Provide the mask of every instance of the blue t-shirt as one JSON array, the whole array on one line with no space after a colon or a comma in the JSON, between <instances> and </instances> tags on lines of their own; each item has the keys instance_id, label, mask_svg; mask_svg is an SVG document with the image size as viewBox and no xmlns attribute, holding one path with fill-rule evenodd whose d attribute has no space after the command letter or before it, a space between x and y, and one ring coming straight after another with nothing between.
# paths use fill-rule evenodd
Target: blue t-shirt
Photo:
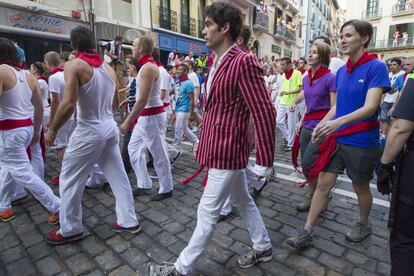
<instances>
[{"instance_id":1,"label":"blue t-shirt","mask_svg":"<svg viewBox=\"0 0 414 276\"><path fill-rule=\"evenodd\" d=\"M336 77L337 98L336 105L336 113L335 118L341 117L353 112L364 106L365 101L368 90L372 88L379 87L383 88L383 93L388 92L391 86L386 65L381 61L376 59L360 65L353 69L352 73L350 74L346 72L346 66L341 67L338 71ZM340 143L358 147L367 148L375 147L379 145L379 128L371 131L359 133L343 137L337 138L337 142ZM368 121L376 119L379 114L375 114L362 121ZM341 127L339 130L351 125L350 123Z\"/></svg>"},{"instance_id":2,"label":"blue t-shirt","mask_svg":"<svg viewBox=\"0 0 414 276\"><path fill-rule=\"evenodd\" d=\"M175 110L177 112L190 112L191 104L189 93L194 93L195 88L191 81L187 80L180 83L177 81L175 85L175 97L176 101Z\"/></svg>"},{"instance_id":3,"label":"blue t-shirt","mask_svg":"<svg viewBox=\"0 0 414 276\"><path fill-rule=\"evenodd\" d=\"M399 75L395 81L395 86L396 90L401 91L403 89L404 83L404 77L405 73L403 74L400 75L400 77Z\"/></svg>"}]
</instances>

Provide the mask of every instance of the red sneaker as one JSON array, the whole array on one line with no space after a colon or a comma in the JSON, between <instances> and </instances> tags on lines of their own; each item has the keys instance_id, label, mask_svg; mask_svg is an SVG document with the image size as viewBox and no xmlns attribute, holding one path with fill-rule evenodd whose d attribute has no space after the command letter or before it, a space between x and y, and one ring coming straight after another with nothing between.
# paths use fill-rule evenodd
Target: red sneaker
<instances>
[{"instance_id":1,"label":"red sneaker","mask_svg":"<svg viewBox=\"0 0 414 276\"><path fill-rule=\"evenodd\" d=\"M5 222L7 222L15 218L14 212L10 208L0 212L0 221Z\"/></svg>"},{"instance_id":2,"label":"red sneaker","mask_svg":"<svg viewBox=\"0 0 414 276\"><path fill-rule=\"evenodd\" d=\"M123 232L129 232L133 234L134 234L138 233L141 229L140 225L138 223L136 226L130 227L123 227L118 224L116 222L112 224L112 229L113 231L118 233Z\"/></svg>"},{"instance_id":3,"label":"red sneaker","mask_svg":"<svg viewBox=\"0 0 414 276\"><path fill-rule=\"evenodd\" d=\"M79 234L67 237L61 236L60 229L56 231L54 231L49 233L46 238L47 242L53 245L59 245L76 241L84 238L88 235L83 234L85 233L83 232Z\"/></svg>"},{"instance_id":4,"label":"red sneaker","mask_svg":"<svg viewBox=\"0 0 414 276\"><path fill-rule=\"evenodd\" d=\"M48 220L48 224L50 225L54 225L59 224L59 210L57 213L49 215Z\"/></svg>"},{"instance_id":5,"label":"red sneaker","mask_svg":"<svg viewBox=\"0 0 414 276\"><path fill-rule=\"evenodd\" d=\"M55 185L59 185L59 176L58 176L56 177L55 177L51 179L49 179L48 183L51 184Z\"/></svg>"}]
</instances>

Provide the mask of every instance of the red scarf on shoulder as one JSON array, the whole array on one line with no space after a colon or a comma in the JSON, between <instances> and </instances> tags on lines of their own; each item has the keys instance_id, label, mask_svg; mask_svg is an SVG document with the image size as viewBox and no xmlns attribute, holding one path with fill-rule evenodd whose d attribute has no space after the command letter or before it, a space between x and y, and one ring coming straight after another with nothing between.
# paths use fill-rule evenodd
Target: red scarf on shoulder
<instances>
[{"instance_id":1,"label":"red scarf on shoulder","mask_svg":"<svg viewBox=\"0 0 414 276\"><path fill-rule=\"evenodd\" d=\"M51 76L58 72L62 72L65 70L60 66L59 66L55 68L51 71L50 77Z\"/></svg>"},{"instance_id":2,"label":"red scarf on shoulder","mask_svg":"<svg viewBox=\"0 0 414 276\"><path fill-rule=\"evenodd\" d=\"M177 82L177 84L179 84L190 79L188 77L187 75L185 76L184 76L180 78L179 79Z\"/></svg>"},{"instance_id":3,"label":"red scarf on shoulder","mask_svg":"<svg viewBox=\"0 0 414 276\"><path fill-rule=\"evenodd\" d=\"M378 58L379 57L375 54L371 54L367 52L364 52L361 57L360 57L356 63L352 63L350 57L347 61L346 66L347 73L352 73L353 70L358 66Z\"/></svg>"},{"instance_id":4,"label":"red scarf on shoulder","mask_svg":"<svg viewBox=\"0 0 414 276\"><path fill-rule=\"evenodd\" d=\"M47 82L48 81L47 78L43 77L45 76L40 76L36 78L38 79L36 80L43 80Z\"/></svg>"},{"instance_id":5,"label":"red scarf on shoulder","mask_svg":"<svg viewBox=\"0 0 414 276\"><path fill-rule=\"evenodd\" d=\"M83 60L93 67L95 68L100 67L103 63L101 57L96 50L92 49L89 49L89 50L82 52L78 52L75 57Z\"/></svg>"},{"instance_id":6,"label":"red scarf on shoulder","mask_svg":"<svg viewBox=\"0 0 414 276\"><path fill-rule=\"evenodd\" d=\"M145 56L138 60L138 61L136 65L138 73L142 67L143 66L147 63L149 63L156 64L157 66L157 62L153 59L154 58L151 55Z\"/></svg>"},{"instance_id":7,"label":"red scarf on shoulder","mask_svg":"<svg viewBox=\"0 0 414 276\"><path fill-rule=\"evenodd\" d=\"M285 73L285 77L288 81L290 79L294 71L295 70L291 69L289 71Z\"/></svg>"},{"instance_id":8,"label":"red scarf on shoulder","mask_svg":"<svg viewBox=\"0 0 414 276\"><path fill-rule=\"evenodd\" d=\"M300 71L302 75L307 71L304 69L298 69L298 71Z\"/></svg>"},{"instance_id":9,"label":"red scarf on shoulder","mask_svg":"<svg viewBox=\"0 0 414 276\"><path fill-rule=\"evenodd\" d=\"M312 86L313 84L313 82L327 74L331 72L332 71L328 68L324 66L320 66L316 71L314 75L312 75L312 69L309 69L308 73L309 85Z\"/></svg>"}]
</instances>

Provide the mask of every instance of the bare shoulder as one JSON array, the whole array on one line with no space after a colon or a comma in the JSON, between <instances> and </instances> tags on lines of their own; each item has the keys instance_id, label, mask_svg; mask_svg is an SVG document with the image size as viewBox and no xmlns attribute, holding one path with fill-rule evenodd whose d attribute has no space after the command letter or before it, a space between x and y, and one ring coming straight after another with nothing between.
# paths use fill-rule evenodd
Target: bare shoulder
<instances>
[{"instance_id":1,"label":"bare shoulder","mask_svg":"<svg viewBox=\"0 0 414 276\"><path fill-rule=\"evenodd\" d=\"M144 65L141 70L142 70L141 76L150 76L158 79L159 73L160 75L159 70L157 65L152 63L148 63Z\"/></svg>"},{"instance_id":2,"label":"bare shoulder","mask_svg":"<svg viewBox=\"0 0 414 276\"><path fill-rule=\"evenodd\" d=\"M32 75L28 72L26 70L25 75L26 73L26 79L29 86L32 91L36 89L35 88L39 86L37 79Z\"/></svg>"},{"instance_id":3,"label":"bare shoulder","mask_svg":"<svg viewBox=\"0 0 414 276\"><path fill-rule=\"evenodd\" d=\"M90 71L90 66L84 61L80 59L76 58L76 59L66 62L64 66L64 70L67 71L73 72L74 71L80 74Z\"/></svg>"}]
</instances>

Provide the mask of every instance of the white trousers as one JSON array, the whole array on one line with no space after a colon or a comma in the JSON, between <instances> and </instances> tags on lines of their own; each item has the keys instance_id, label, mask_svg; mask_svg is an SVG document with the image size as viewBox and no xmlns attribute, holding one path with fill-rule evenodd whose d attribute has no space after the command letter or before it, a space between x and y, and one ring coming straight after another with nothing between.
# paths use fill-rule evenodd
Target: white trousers
<instances>
[{"instance_id":1,"label":"white trousers","mask_svg":"<svg viewBox=\"0 0 414 276\"><path fill-rule=\"evenodd\" d=\"M66 150L62 164L62 170L60 176L60 193L62 200L60 215L61 234L64 236L70 236L83 233L82 216L82 209L81 202L87 178L92 169L94 164L98 164L107 178L116 200L116 204L115 208L117 217L117 223L123 227L132 227L138 224L135 212L132 192L129 180L124 168L119 147L119 136L118 131L115 127L112 135L105 139L92 142L88 142L73 135Z\"/></svg>"},{"instance_id":2,"label":"white trousers","mask_svg":"<svg viewBox=\"0 0 414 276\"><path fill-rule=\"evenodd\" d=\"M292 147L294 142L295 134L295 130L298 117L298 114L297 109L293 112L289 111L289 106L285 105L279 105L277 114L276 123L283 136L287 141L287 146ZM287 115L287 122L285 121L286 117Z\"/></svg>"},{"instance_id":3,"label":"white trousers","mask_svg":"<svg viewBox=\"0 0 414 276\"><path fill-rule=\"evenodd\" d=\"M152 188L152 181L148 172L146 162L145 150L148 149L153 157L153 164L158 177L160 185L159 189L159 193L167 193L173 190L172 177L170 162L168 156L165 140L165 135L164 131L166 122L166 112L160 114L149 116L140 117L133 130L131 138L128 147L128 151L132 167L136 175L138 187L148 189Z\"/></svg>"},{"instance_id":4,"label":"white trousers","mask_svg":"<svg viewBox=\"0 0 414 276\"><path fill-rule=\"evenodd\" d=\"M21 190L25 188L30 191L37 200L51 213L56 213L59 209L61 203L59 198L53 194L53 192L49 186L38 176L34 172L27 154L26 150L32 140L33 134L33 127L24 127L0 132L0 211L3 211L11 207L11 201L15 192L16 187Z\"/></svg>"},{"instance_id":5,"label":"white trousers","mask_svg":"<svg viewBox=\"0 0 414 276\"><path fill-rule=\"evenodd\" d=\"M105 177L103 172L100 168L98 164L94 164L86 183L86 186L92 188L99 188L104 186L104 185L107 181L106 177Z\"/></svg>"},{"instance_id":6,"label":"white trousers","mask_svg":"<svg viewBox=\"0 0 414 276\"><path fill-rule=\"evenodd\" d=\"M247 183L253 185L254 189L259 190L261 189L265 182L265 178L260 179L262 180L257 180L256 174L252 171L253 167L249 164L248 164L245 170ZM222 215L227 215L231 213L232 212L232 208L230 196L226 199L226 200L220 213Z\"/></svg>"},{"instance_id":7,"label":"white trousers","mask_svg":"<svg viewBox=\"0 0 414 276\"><path fill-rule=\"evenodd\" d=\"M196 143L198 139L196 135L188 128L188 120L190 113L184 112L176 112L175 134L172 146L176 151L176 154L181 151L181 144L183 136L184 135L187 137L190 143Z\"/></svg>"},{"instance_id":8,"label":"white trousers","mask_svg":"<svg viewBox=\"0 0 414 276\"><path fill-rule=\"evenodd\" d=\"M203 252L207 246L211 238L225 200L230 196L232 205L237 208L248 229L253 244L253 248L260 252L271 248L271 242L259 211L248 192L245 169L235 170L222 170L210 168L208 172L208 179L198 207L197 224L192 236L188 245L181 253L175 264L175 266L178 272L185 275L191 270L196 260Z\"/></svg>"}]
</instances>

